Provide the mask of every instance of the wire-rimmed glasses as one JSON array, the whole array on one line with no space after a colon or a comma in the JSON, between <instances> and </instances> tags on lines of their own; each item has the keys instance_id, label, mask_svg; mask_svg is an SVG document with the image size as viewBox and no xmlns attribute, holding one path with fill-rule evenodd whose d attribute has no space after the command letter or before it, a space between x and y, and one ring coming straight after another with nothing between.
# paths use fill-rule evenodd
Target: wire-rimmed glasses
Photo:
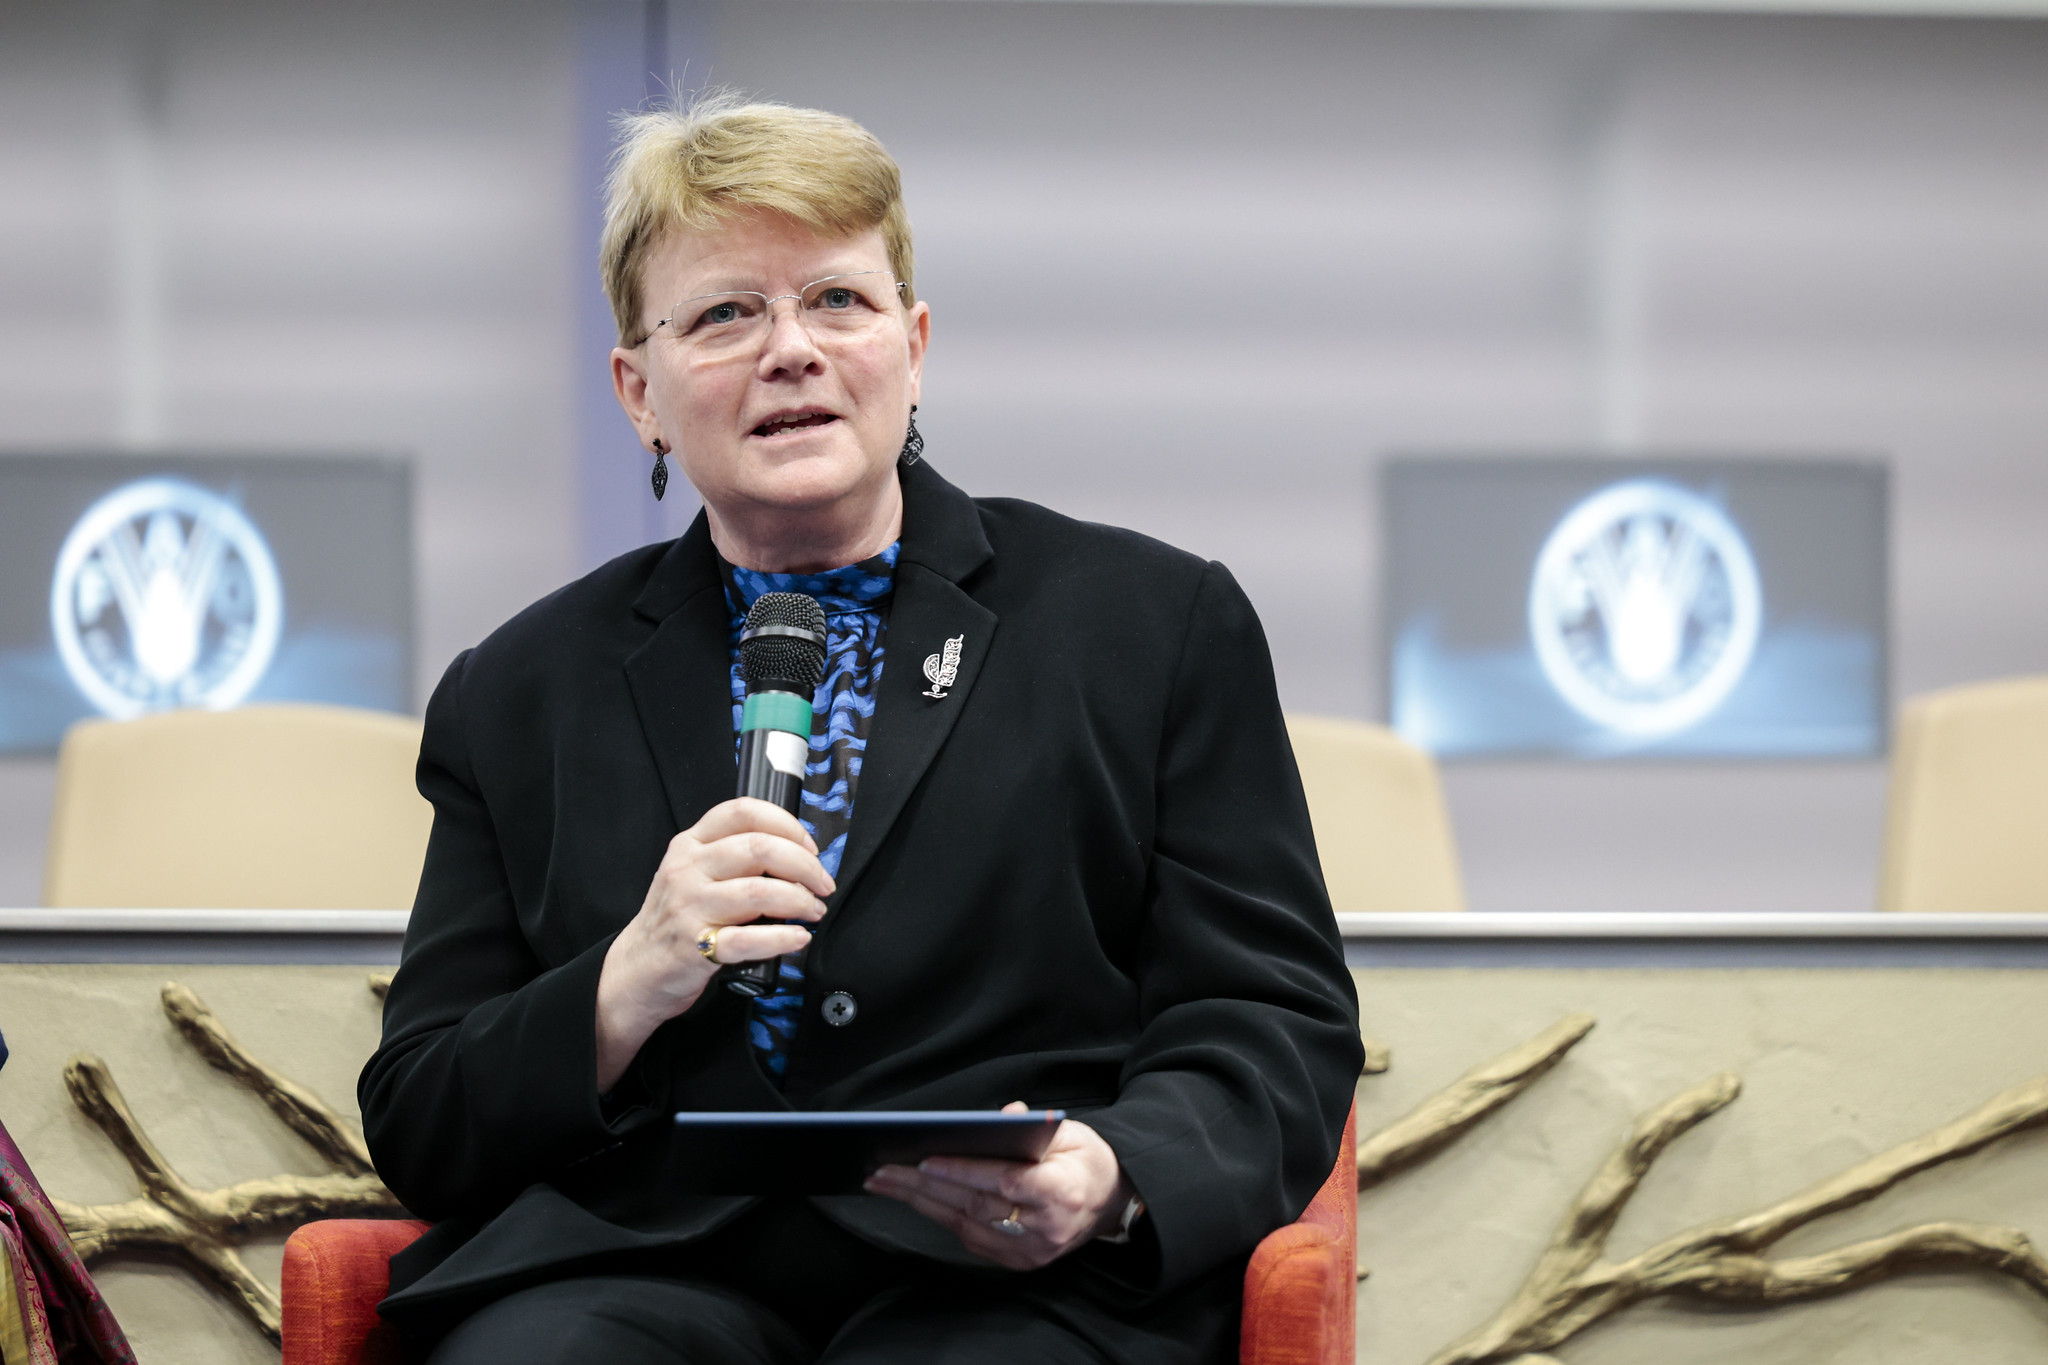
<instances>
[{"instance_id":1,"label":"wire-rimmed glasses","mask_svg":"<svg viewBox=\"0 0 2048 1365\"><path fill-rule=\"evenodd\" d=\"M832 275L804 285L797 293L770 296L759 291L737 290L694 296L677 303L647 334L666 333L677 343L710 359L758 349L772 327L771 305L783 298L796 300L798 319L816 340L854 339L874 331L899 305L905 283L894 279L886 269Z\"/></svg>"}]
</instances>

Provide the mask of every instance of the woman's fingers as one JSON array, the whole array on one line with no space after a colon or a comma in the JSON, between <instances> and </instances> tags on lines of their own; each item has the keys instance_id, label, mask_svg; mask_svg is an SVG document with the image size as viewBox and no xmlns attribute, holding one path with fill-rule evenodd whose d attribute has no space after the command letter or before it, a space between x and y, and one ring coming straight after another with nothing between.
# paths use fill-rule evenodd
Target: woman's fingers
<instances>
[{"instance_id":1,"label":"woman's fingers","mask_svg":"<svg viewBox=\"0 0 2048 1365\"><path fill-rule=\"evenodd\" d=\"M729 835L699 847L694 862L697 869L713 882L743 878L771 877L806 888L817 897L829 896L835 885L814 853L783 836L761 831L747 831Z\"/></svg>"},{"instance_id":2,"label":"woman's fingers","mask_svg":"<svg viewBox=\"0 0 2048 1365\"><path fill-rule=\"evenodd\" d=\"M1027 1228L1053 1244L1065 1244L1085 1227L1074 1191L1060 1175L1029 1164L977 1159L933 1158L912 1167L891 1165L880 1168L869 1190L902 1198L914 1195L928 1205L948 1208L970 1222L985 1227L1008 1217L1014 1208Z\"/></svg>"},{"instance_id":3,"label":"woman's fingers","mask_svg":"<svg viewBox=\"0 0 2048 1365\"><path fill-rule=\"evenodd\" d=\"M816 843L795 817L770 802L738 797L713 807L691 828L671 838L638 912L608 949L599 987L600 1063L604 1074L613 1080L654 1024L690 1009L722 965L756 961L801 951L810 941L806 925L822 918L833 883L818 860ZM708 930L716 930L715 951L708 962L701 945Z\"/></svg>"},{"instance_id":4,"label":"woman's fingers","mask_svg":"<svg viewBox=\"0 0 2048 1365\"><path fill-rule=\"evenodd\" d=\"M1094 1130L1074 1119L1062 1122L1045 1157L1034 1164L941 1155L927 1158L914 1167L887 1166L878 1171L870 1191L905 1200L924 1212L932 1206L952 1210L956 1221L941 1220L967 1243L970 1232L979 1243L979 1229L1007 1217L1011 1208L1019 1208L1018 1220L1032 1236L1013 1238L1028 1247L1034 1238L1046 1245L1051 1260L1095 1236L1110 1208L1129 1196L1114 1153ZM1011 1113L1021 1106L1005 1105Z\"/></svg>"},{"instance_id":5,"label":"woman's fingers","mask_svg":"<svg viewBox=\"0 0 2048 1365\"><path fill-rule=\"evenodd\" d=\"M773 803L752 797L740 797L727 800L709 809L691 829L678 836L696 839L699 843L708 844L732 835L754 831L775 835L806 848L815 856L819 849L797 818Z\"/></svg>"},{"instance_id":6,"label":"woman's fingers","mask_svg":"<svg viewBox=\"0 0 2048 1365\"><path fill-rule=\"evenodd\" d=\"M762 918L816 923L826 913L825 903L795 883L764 877L744 877L707 883L682 918L698 918L709 924L743 924Z\"/></svg>"},{"instance_id":7,"label":"woman's fingers","mask_svg":"<svg viewBox=\"0 0 2048 1365\"><path fill-rule=\"evenodd\" d=\"M713 807L690 829L672 838L640 909L618 939L619 963L613 994L644 1013L653 1010L665 1019L695 1003L713 972L700 946L707 930L717 930L714 963L722 965L763 960L804 950L810 939L806 926L821 920L834 885L818 859L815 842L796 818L771 802L738 797Z\"/></svg>"},{"instance_id":8,"label":"woman's fingers","mask_svg":"<svg viewBox=\"0 0 2048 1365\"><path fill-rule=\"evenodd\" d=\"M1021 1197L1022 1182L1034 1164L995 1158L930 1157L918 1163L917 1174L972 1190L981 1191L1005 1201Z\"/></svg>"},{"instance_id":9,"label":"woman's fingers","mask_svg":"<svg viewBox=\"0 0 2048 1365\"><path fill-rule=\"evenodd\" d=\"M793 926L777 925L728 925L717 930L715 961L722 965L768 959L801 951L808 943L809 935L805 930Z\"/></svg>"},{"instance_id":10,"label":"woman's fingers","mask_svg":"<svg viewBox=\"0 0 2048 1365\"><path fill-rule=\"evenodd\" d=\"M1007 1235L992 1228L993 1218L982 1219L937 1196L932 1189L911 1179L893 1176L904 1168L883 1168L892 1174L878 1173L867 1187L873 1192L895 1198L933 1222L951 1231L968 1252L1008 1268L1021 1270L1038 1268L1053 1259L1057 1251L1041 1237ZM1007 1215L1007 1207L994 1217Z\"/></svg>"}]
</instances>

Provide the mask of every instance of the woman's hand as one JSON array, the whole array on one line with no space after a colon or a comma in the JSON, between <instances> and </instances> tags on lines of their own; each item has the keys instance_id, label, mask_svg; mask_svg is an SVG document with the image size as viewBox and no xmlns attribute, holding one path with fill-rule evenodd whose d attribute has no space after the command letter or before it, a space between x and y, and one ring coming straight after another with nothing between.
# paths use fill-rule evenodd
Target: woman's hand
<instances>
[{"instance_id":1,"label":"woman's hand","mask_svg":"<svg viewBox=\"0 0 2048 1365\"><path fill-rule=\"evenodd\" d=\"M673 838L634 919L621 931L606 954L597 991L597 1077L599 1093L609 1092L655 1027L692 1007L722 965L770 958L803 950L810 937L801 924L819 921L834 884L818 860L815 843L794 816L771 803L753 798L733 798L710 809L696 825ZM701 936L716 929L716 961L706 958L698 947ZM758 919L800 922L755 924Z\"/></svg>"},{"instance_id":2,"label":"woman's hand","mask_svg":"<svg viewBox=\"0 0 2048 1365\"><path fill-rule=\"evenodd\" d=\"M968 1252L1013 1270L1033 1270L1051 1263L1097 1236L1114 1230L1134 1191L1109 1146L1093 1129L1073 1119L1061 1122L1044 1157L1035 1163L964 1157L931 1157L912 1167L891 1165L879 1168L865 1184L869 1192L900 1200L930 1219L952 1230ZM994 1225L1012 1215L1026 1230L1021 1234L1004 1233ZM1003 1112L1021 1112L1028 1106L1013 1101Z\"/></svg>"}]
</instances>

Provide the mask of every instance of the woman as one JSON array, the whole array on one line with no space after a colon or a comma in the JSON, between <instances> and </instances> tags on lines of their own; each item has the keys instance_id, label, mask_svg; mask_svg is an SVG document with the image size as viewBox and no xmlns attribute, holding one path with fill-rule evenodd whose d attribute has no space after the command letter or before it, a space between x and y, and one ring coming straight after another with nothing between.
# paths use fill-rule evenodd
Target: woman
<instances>
[{"instance_id":1,"label":"woman","mask_svg":"<svg viewBox=\"0 0 2048 1365\"><path fill-rule=\"evenodd\" d=\"M1298 1214L1329 1167L1360 1059L1354 1009L1255 615L1225 570L1130 532L1075 522L1028 503L969 499L922 462L914 421L931 315L917 295L896 165L857 124L817 111L717 101L631 119L610 188L602 270L621 331L611 373L661 493L673 455L705 504L686 536L627 554L529 608L455 661L430 701L419 774L436 816L418 900L360 1101L380 1174L435 1229L396 1259L386 1314L439 1361L1219 1360L1232 1358L1241 1266L1259 1236ZM1069 1111L1045 1159L1033 1165L959 1158L881 1169L863 1194L801 1200L691 1194L665 1118L678 1109L990 1109L1008 1102ZM766 803L726 799L734 780L734 641L752 598L772 589L810 592L827 609L830 643L801 821ZM723 965L784 955L781 990L753 1003L712 983Z\"/></svg>"}]
</instances>

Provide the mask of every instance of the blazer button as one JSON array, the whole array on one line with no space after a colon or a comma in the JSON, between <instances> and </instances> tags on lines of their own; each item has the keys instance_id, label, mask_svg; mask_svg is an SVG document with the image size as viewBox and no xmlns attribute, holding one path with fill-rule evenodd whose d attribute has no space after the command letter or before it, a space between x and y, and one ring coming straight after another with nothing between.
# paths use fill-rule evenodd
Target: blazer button
<instances>
[{"instance_id":1,"label":"blazer button","mask_svg":"<svg viewBox=\"0 0 2048 1365\"><path fill-rule=\"evenodd\" d=\"M858 1012L858 1004L851 995L843 991L833 991L821 1003L821 1014L827 1023L836 1027L843 1027L853 1022Z\"/></svg>"}]
</instances>

